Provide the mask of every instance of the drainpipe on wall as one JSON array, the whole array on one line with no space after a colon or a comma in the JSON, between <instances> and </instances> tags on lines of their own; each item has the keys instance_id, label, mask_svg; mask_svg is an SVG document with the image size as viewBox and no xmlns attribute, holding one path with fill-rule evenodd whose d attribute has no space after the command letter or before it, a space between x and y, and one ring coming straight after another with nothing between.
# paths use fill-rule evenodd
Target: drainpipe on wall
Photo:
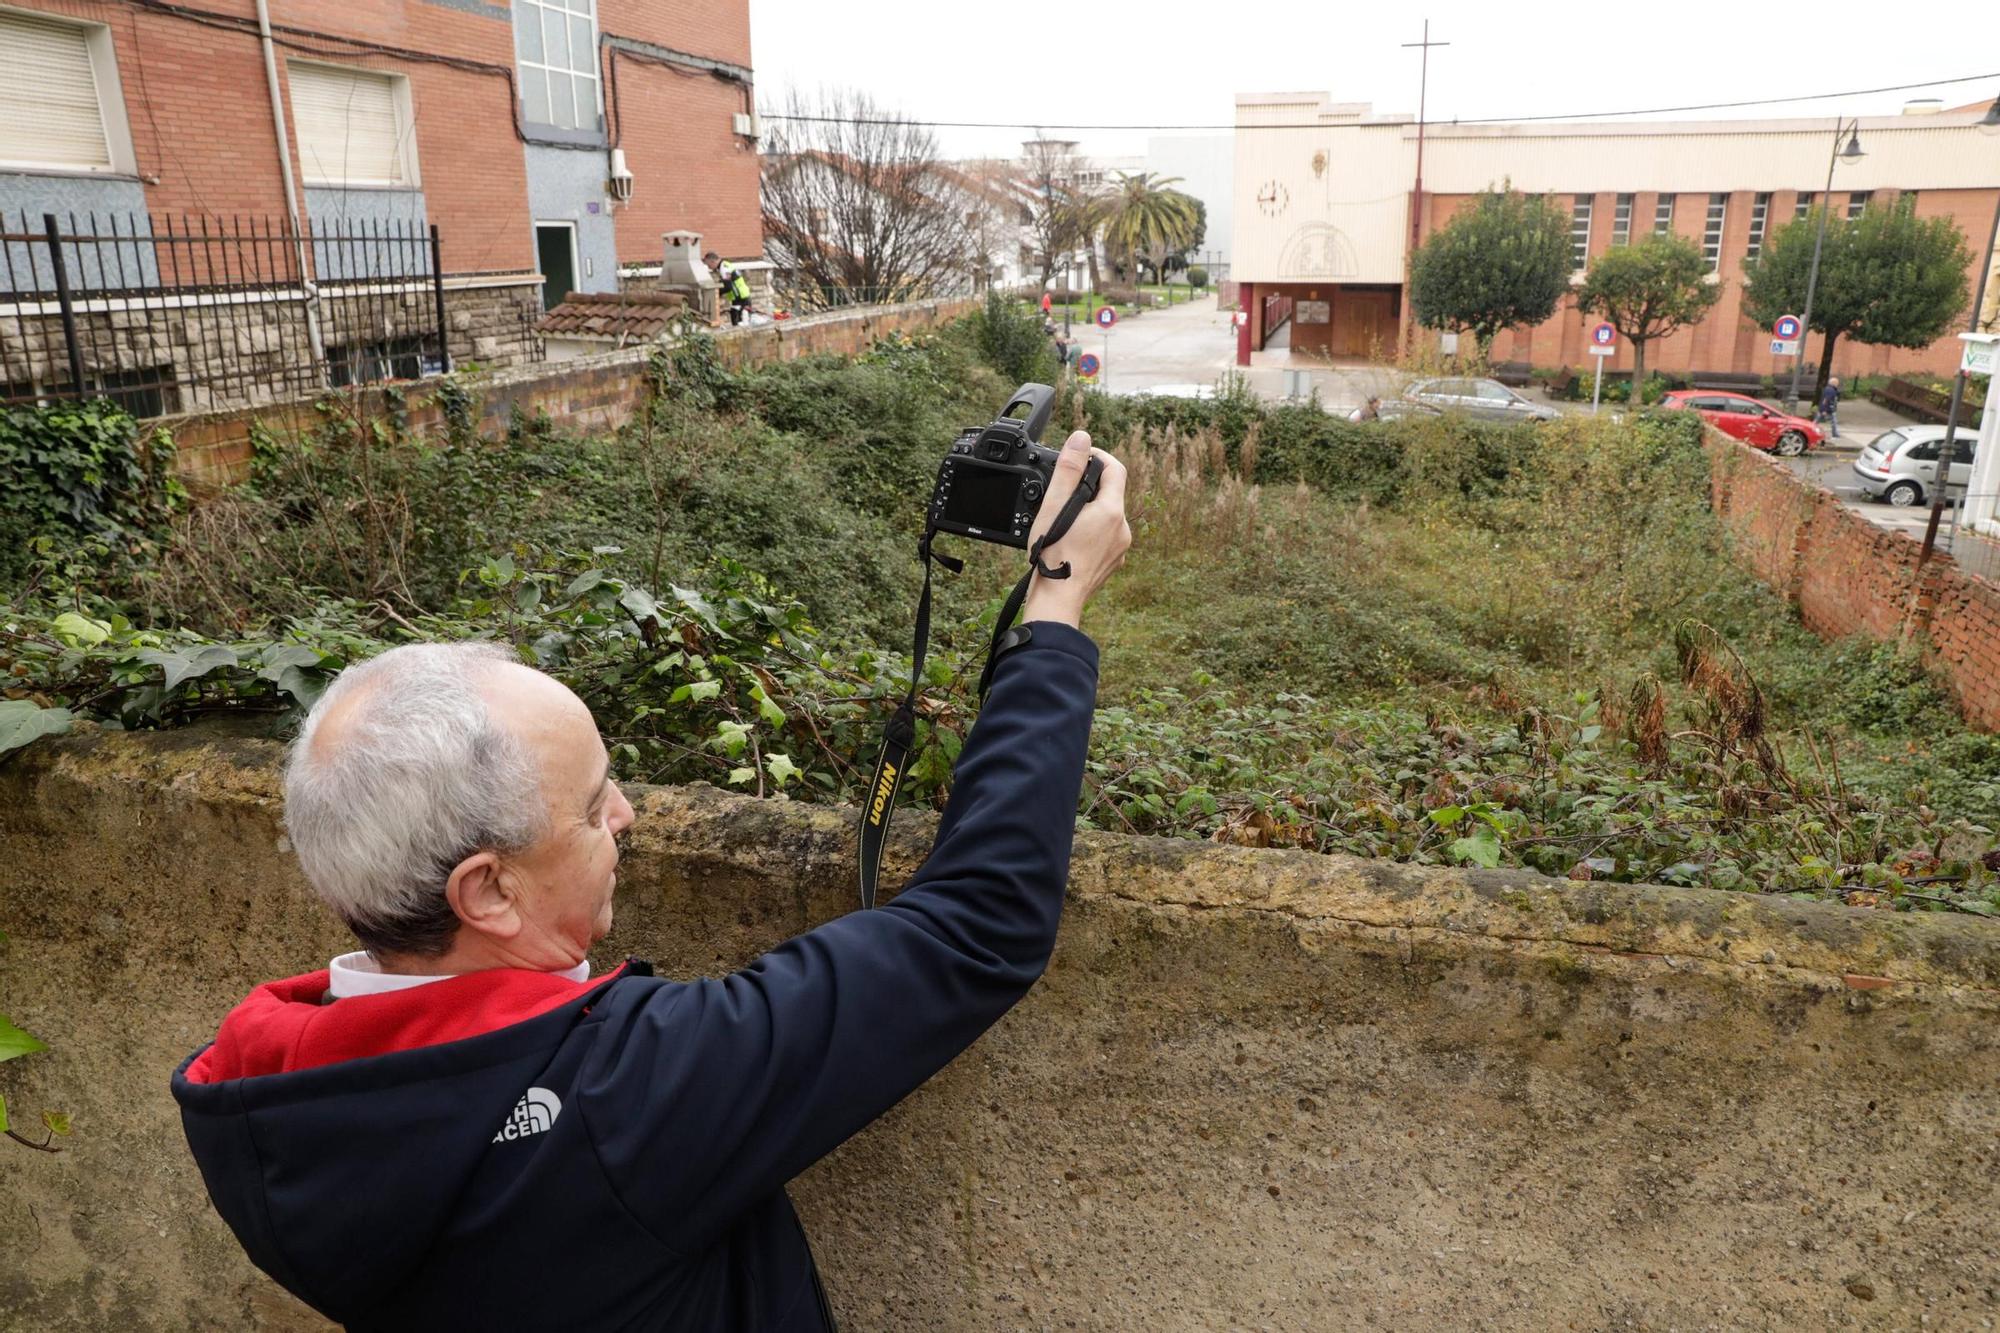
<instances>
[{"instance_id":1,"label":"drainpipe on wall","mask_svg":"<svg viewBox=\"0 0 2000 1333\"><path fill-rule=\"evenodd\" d=\"M256 13L267 79L268 92L273 115L286 209L291 228L296 261L305 296L304 306L309 343L317 373L323 375L327 363L317 311L318 293L307 261L291 163L288 133L276 67L274 43L266 0L256 0Z\"/></svg>"}]
</instances>

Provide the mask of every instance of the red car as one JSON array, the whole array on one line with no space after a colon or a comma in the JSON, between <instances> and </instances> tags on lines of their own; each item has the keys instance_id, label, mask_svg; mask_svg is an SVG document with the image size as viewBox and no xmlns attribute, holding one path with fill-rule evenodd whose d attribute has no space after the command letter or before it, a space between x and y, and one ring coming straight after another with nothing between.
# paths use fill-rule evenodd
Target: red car
<instances>
[{"instance_id":1,"label":"red car","mask_svg":"<svg viewBox=\"0 0 2000 1333\"><path fill-rule=\"evenodd\" d=\"M1755 399L1736 393L1692 389L1667 392L1660 401L1661 408L1695 411L1719 430L1752 446L1790 458L1820 445L1825 436L1811 420L1790 415Z\"/></svg>"}]
</instances>

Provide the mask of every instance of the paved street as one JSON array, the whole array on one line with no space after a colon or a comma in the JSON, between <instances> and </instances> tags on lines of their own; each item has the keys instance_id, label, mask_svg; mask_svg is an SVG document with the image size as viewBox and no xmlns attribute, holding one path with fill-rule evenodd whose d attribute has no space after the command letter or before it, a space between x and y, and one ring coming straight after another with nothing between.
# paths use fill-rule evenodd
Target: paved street
<instances>
[{"instance_id":1,"label":"paved street","mask_svg":"<svg viewBox=\"0 0 2000 1333\"><path fill-rule=\"evenodd\" d=\"M1921 543L1929 521L1929 505L1899 507L1863 498L1851 467L1862 443L1900 421L1879 407L1872 410L1886 420L1864 433L1846 419L1849 413L1842 411L1845 435L1840 444L1854 447L1823 448L1807 456L1784 461L1796 472L1834 494L1849 509L1881 527L1902 532ZM2000 583L2000 543L1960 527L1954 530L1949 509L1941 519L1937 549L1949 551L1964 571Z\"/></svg>"}]
</instances>

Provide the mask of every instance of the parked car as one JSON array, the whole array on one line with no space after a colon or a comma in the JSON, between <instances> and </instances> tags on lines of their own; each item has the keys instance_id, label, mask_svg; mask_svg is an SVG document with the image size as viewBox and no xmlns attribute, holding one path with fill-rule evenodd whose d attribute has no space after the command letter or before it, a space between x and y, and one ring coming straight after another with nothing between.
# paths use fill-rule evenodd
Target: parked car
<instances>
[{"instance_id":1,"label":"parked car","mask_svg":"<svg viewBox=\"0 0 2000 1333\"><path fill-rule=\"evenodd\" d=\"M1775 407L1742 394L1702 390L1677 390L1666 393L1658 405L1665 410L1694 410L1720 431L1753 446L1788 458L1818 447L1825 440L1822 430L1809 419L1790 415Z\"/></svg>"},{"instance_id":2,"label":"parked car","mask_svg":"<svg viewBox=\"0 0 2000 1333\"><path fill-rule=\"evenodd\" d=\"M1852 466L1861 490L1869 499L1880 499L1898 507L1925 503L1938 476L1940 452L1947 428L1938 425L1914 426L1898 427L1881 433L1865 447ZM1955 439L1947 485L1962 491L1969 481L1976 440L1975 433L1960 429Z\"/></svg>"},{"instance_id":3,"label":"parked car","mask_svg":"<svg viewBox=\"0 0 2000 1333\"><path fill-rule=\"evenodd\" d=\"M1561 415L1556 409L1532 402L1494 379L1451 377L1416 381L1406 388L1400 398L1383 400L1380 410L1383 417L1455 412L1462 412L1478 419L1508 422L1551 420Z\"/></svg>"}]
</instances>

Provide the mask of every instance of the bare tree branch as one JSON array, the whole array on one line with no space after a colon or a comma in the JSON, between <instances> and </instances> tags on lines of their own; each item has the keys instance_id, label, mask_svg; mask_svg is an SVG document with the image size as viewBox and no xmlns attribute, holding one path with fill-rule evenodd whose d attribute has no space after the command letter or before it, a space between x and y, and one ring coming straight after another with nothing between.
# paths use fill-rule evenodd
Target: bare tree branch
<instances>
[{"instance_id":1,"label":"bare tree branch","mask_svg":"<svg viewBox=\"0 0 2000 1333\"><path fill-rule=\"evenodd\" d=\"M779 268L793 303L808 308L910 299L969 288L982 267L969 225L966 177L941 165L930 129L889 112L858 90L833 90L808 98L793 92L767 143L761 182L766 254Z\"/></svg>"}]
</instances>

